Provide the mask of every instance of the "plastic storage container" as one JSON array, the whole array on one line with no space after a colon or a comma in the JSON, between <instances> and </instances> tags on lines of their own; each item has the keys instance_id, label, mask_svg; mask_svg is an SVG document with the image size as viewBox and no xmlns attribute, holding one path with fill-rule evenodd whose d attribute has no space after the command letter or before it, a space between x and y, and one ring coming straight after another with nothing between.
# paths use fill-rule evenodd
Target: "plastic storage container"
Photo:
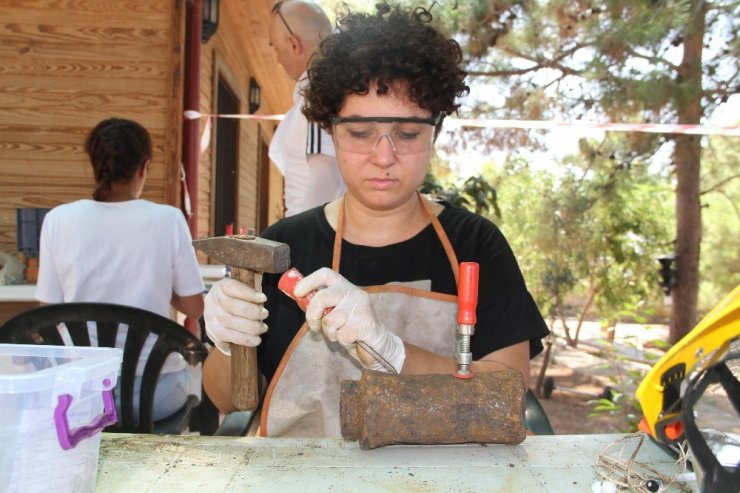
<instances>
[{"instance_id":1,"label":"plastic storage container","mask_svg":"<svg viewBox=\"0 0 740 493\"><path fill-rule=\"evenodd\" d=\"M109 348L0 344L0 479L0 492L92 492L95 488L101 429L117 421L113 394L122 360L122 349Z\"/></svg>"}]
</instances>

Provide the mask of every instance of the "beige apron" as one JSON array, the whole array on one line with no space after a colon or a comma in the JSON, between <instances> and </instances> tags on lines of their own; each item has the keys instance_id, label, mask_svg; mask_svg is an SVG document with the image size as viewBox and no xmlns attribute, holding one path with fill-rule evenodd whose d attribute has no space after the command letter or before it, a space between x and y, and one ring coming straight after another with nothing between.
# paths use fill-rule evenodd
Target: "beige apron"
<instances>
[{"instance_id":1,"label":"beige apron","mask_svg":"<svg viewBox=\"0 0 740 493\"><path fill-rule=\"evenodd\" d=\"M304 323L287 349L266 393L261 415L259 436L286 437L320 437L341 438L339 414L340 386L342 380L358 380L363 369L338 342L329 341L320 333L312 333ZM431 292L428 286L423 287L397 284L388 284L363 288L370 296L375 313L382 324L406 342L447 357L453 357L456 348L457 330L457 309L456 296ZM448 238L427 200L419 197L447 254L457 282L458 276L458 263ZM332 269L338 273L344 221L344 207L341 203L333 255Z\"/></svg>"}]
</instances>

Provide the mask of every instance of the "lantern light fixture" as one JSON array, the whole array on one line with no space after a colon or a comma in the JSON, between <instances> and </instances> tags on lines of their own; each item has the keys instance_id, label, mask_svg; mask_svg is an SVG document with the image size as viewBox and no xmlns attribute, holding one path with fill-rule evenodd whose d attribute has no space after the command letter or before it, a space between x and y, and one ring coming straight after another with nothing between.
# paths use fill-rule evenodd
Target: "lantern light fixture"
<instances>
[{"instance_id":1,"label":"lantern light fixture","mask_svg":"<svg viewBox=\"0 0 740 493\"><path fill-rule=\"evenodd\" d=\"M259 109L261 101L261 88L254 77L251 77L249 83L249 113L254 114Z\"/></svg>"},{"instance_id":2,"label":"lantern light fixture","mask_svg":"<svg viewBox=\"0 0 740 493\"><path fill-rule=\"evenodd\" d=\"M219 17L219 0L202 0L202 43L207 43L210 38L216 33L218 27Z\"/></svg>"}]
</instances>

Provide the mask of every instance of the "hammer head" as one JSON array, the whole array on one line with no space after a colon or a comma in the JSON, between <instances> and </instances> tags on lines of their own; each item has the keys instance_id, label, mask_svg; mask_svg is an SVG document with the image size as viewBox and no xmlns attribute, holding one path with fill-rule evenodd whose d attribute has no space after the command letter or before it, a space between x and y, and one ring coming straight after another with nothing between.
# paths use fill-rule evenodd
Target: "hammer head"
<instances>
[{"instance_id":1,"label":"hammer head","mask_svg":"<svg viewBox=\"0 0 740 493\"><path fill-rule=\"evenodd\" d=\"M232 235L228 236L214 237L194 240L192 243L194 247L202 251L211 257L232 267L236 267L264 273L280 273L286 271L290 266L290 247L286 244L248 235Z\"/></svg>"}]
</instances>

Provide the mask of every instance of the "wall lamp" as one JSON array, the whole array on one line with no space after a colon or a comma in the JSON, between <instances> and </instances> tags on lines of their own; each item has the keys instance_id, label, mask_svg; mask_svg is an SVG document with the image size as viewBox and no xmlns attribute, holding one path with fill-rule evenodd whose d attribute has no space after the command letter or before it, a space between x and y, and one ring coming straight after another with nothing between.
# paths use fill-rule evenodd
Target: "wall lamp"
<instances>
[{"instance_id":1,"label":"wall lamp","mask_svg":"<svg viewBox=\"0 0 740 493\"><path fill-rule=\"evenodd\" d=\"M217 31L219 18L219 0L202 0L202 43L206 43Z\"/></svg>"},{"instance_id":2,"label":"wall lamp","mask_svg":"<svg viewBox=\"0 0 740 493\"><path fill-rule=\"evenodd\" d=\"M261 101L261 88L254 77L250 77L249 86L249 113L253 114L259 109Z\"/></svg>"}]
</instances>

